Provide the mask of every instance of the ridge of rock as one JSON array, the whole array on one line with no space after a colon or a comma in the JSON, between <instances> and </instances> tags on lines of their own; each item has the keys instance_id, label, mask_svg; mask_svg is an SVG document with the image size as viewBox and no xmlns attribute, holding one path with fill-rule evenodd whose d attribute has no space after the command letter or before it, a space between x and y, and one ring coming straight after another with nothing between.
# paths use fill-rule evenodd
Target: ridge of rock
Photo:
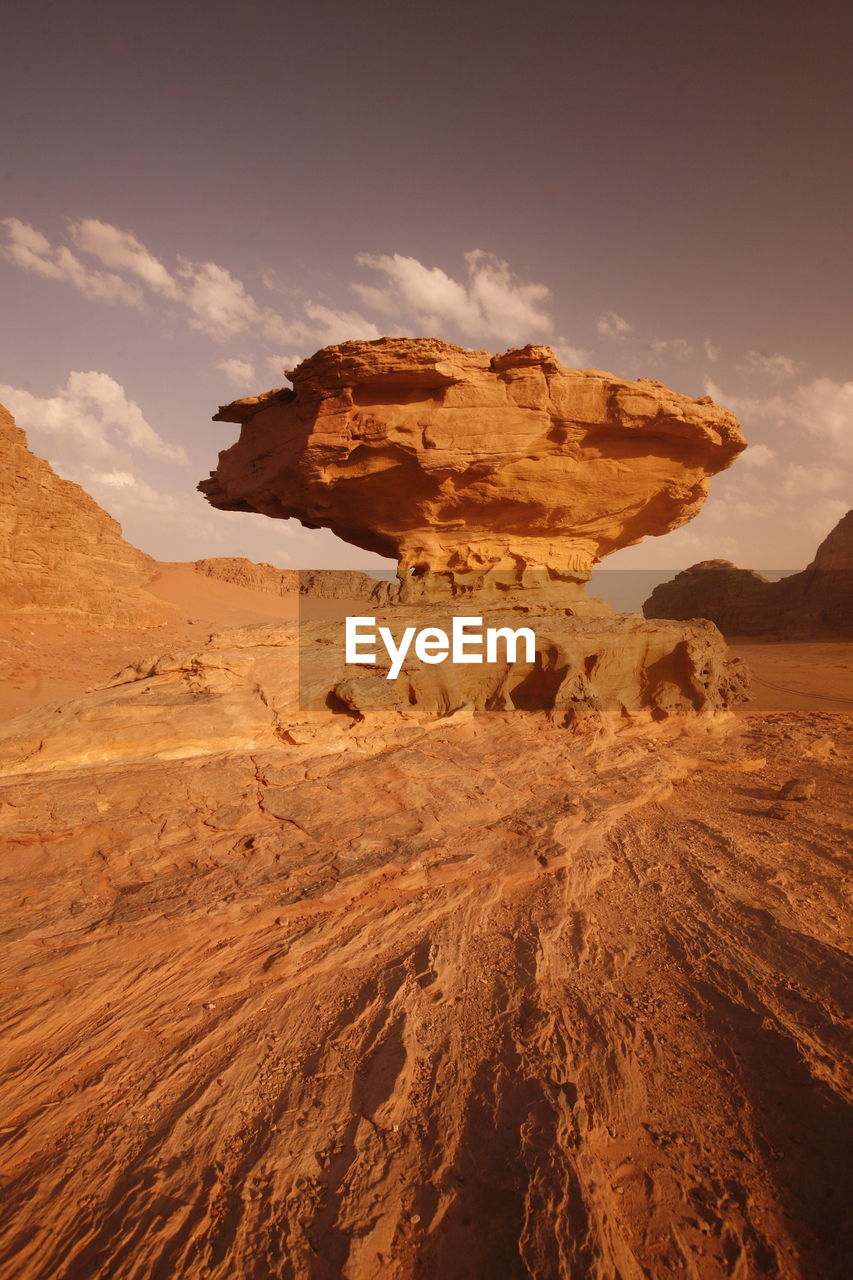
<instances>
[{"instance_id":1,"label":"ridge of rock","mask_svg":"<svg viewBox=\"0 0 853 1280\"><path fill-rule=\"evenodd\" d=\"M0 605L6 609L22 609L80 616L95 615L103 621L124 622L147 618L154 603L138 589L157 572L158 562L123 539L121 527L81 486L58 476L48 462L30 452L25 434L5 408L0 405Z\"/></svg>"},{"instance_id":2,"label":"ridge of rock","mask_svg":"<svg viewBox=\"0 0 853 1280\"><path fill-rule=\"evenodd\" d=\"M774 635L801 639L826 635L853 636L853 510L849 510L822 542L807 569L773 582L753 570L739 568L726 559L699 562L656 587L642 607L646 619L690 620L704 617L714 622L723 632L732 635Z\"/></svg>"}]
</instances>

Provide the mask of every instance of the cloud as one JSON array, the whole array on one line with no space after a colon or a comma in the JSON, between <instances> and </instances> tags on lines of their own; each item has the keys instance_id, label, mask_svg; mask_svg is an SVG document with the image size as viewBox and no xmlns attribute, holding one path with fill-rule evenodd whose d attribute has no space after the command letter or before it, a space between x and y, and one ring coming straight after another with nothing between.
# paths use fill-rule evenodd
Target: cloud
<instances>
[{"instance_id":1,"label":"cloud","mask_svg":"<svg viewBox=\"0 0 853 1280\"><path fill-rule=\"evenodd\" d=\"M6 258L21 267L47 278L62 280L72 284L87 298L110 303L121 302L134 307L142 304L142 292L137 286L112 273L94 270L86 266L65 245L55 249L44 235L31 226L15 218L5 218L3 223L8 233L8 241L3 251Z\"/></svg>"},{"instance_id":2,"label":"cloud","mask_svg":"<svg viewBox=\"0 0 853 1280\"><path fill-rule=\"evenodd\" d=\"M319 346L331 345L354 339L371 340L380 338L382 334L378 328L358 313L333 309L321 304L309 302L304 305L305 314L313 324L302 332L309 333Z\"/></svg>"},{"instance_id":3,"label":"cloud","mask_svg":"<svg viewBox=\"0 0 853 1280\"><path fill-rule=\"evenodd\" d=\"M184 449L163 440L145 419L138 405L129 399L120 384L104 372L71 372L65 386L49 397L39 397L28 391L0 384L0 401L8 406L36 449L47 445L49 459L67 456L78 461L78 471L114 459L119 448L130 449L150 458L176 463L184 463L188 460Z\"/></svg>"},{"instance_id":4,"label":"cloud","mask_svg":"<svg viewBox=\"0 0 853 1280\"><path fill-rule=\"evenodd\" d=\"M550 344L562 365L571 368L583 368L587 367L592 353L588 350L571 345L559 337Z\"/></svg>"},{"instance_id":5,"label":"cloud","mask_svg":"<svg viewBox=\"0 0 853 1280\"><path fill-rule=\"evenodd\" d=\"M721 348L713 343L709 338L705 338L703 344L703 348L705 355L709 362L716 362L720 354Z\"/></svg>"},{"instance_id":6,"label":"cloud","mask_svg":"<svg viewBox=\"0 0 853 1280\"><path fill-rule=\"evenodd\" d=\"M748 351L738 366L739 371L745 374L762 374L777 381L793 377L803 366L788 356L783 356L778 352L771 356L765 351Z\"/></svg>"},{"instance_id":7,"label":"cloud","mask_svg":"<svg viewBox=\"0 0 853 1280\"><path fill-rule=\"evenodd\" d=\"M158 297L178 305L184 311L190 327L220 341L251 330L267 335L279 335L285 324L275 312L259 306L241 281L215 262L196 262L180 256L174 277L133 233L95 219L84 219L69 225L69 233L78 249L105 264L132 276L132 280L88 267L65 245L55 249L41 232L17 219L9 218L4 221L9 234L4 256L23 268L54 279L72 282L89 299L114 302L121 301L134 306L142 306L144 295L141 285ZM307 326L297 323L297 329L304 332Z\"/></svg>"},{"instance_id":8,"label":"cloud","mask_svg":"<svg viewBox=\"0 0 853 1280\"><path fill-rule=\"evenodd\" d=\"M799 362L779 353L772 354L756 351L749 351L737 368L743 372L761 374L777 381L794 376L803 367Z\"/></svg>"},{"instance_id":9,"label":"cloud","mask_svg":"<svg viewBox=\"0 0 853 1280\"><path fill-rule=\"evenodd\" d=\"M644 349L656 360L671 358L681 361L689 359L694 353L692 345L682 338L673 338L671 339L652 339L644 344Z\"/></svg>"},{"instance_id":10,"label":"cloud","mask_svg":"<svg viewBox=\"0 0 853 1280\"><path fill-rule=\"evenodd\" d=\"M818 378L808 384L796 388L791 399L791 412L799 423L812 435L821 439L840 457L853 461L853 380L841 383L828 378Z\"/></svg>"},{"instance_id":11,"label":"cloud","mask_svg":"<svg viewBox=\"0 0 853 1280\"><path fill-rule=\"evenodd\" d=\"M288 371L294 369L307 357L303 354L281 355L271 356L266 359L265 366L268 375L277 381L273 385L280 386Z\"/></svg>"},{"instance_id":12,"label":"cloud","mask_svg":"<svg viewBox=\"0 0 853 1280\"><path fill-rule=\"evenodd\" d=\"M217 368L223 372L230 383L235 387L241 389L254 382L256 378L255 367L251 361L238 358L230 358L217 361Z\"/></svg>"},{"instance_id":13,"label":"cloud","mask_svg":"<svg viewBox=\"0 0 853 1280\"><path fill-rule=\"evenodd\" d=\"M92 482L99 485L117 489L132 488L138 486L138 479L131 472L114 470L109 472L92 472L91 477Z\"/></svg>"},{"instance_id":14,"label":"cloud","mask_svg":"<svg viewBox=\"0 0 853 1280\"><path fill-rule=\"evenodd\" d=\"M351 339L376 340L384 331L364 314L311 298L294 303L294 314L287 319L268 306L259 304L241 280L220 264L178 256L173 272L132 232L91 217L69 223L68 234L76 249L110 271L87 265L67 246L54 247L41 232L16 218L5 219L8 239L4 255L23 269L73 284L87 298L142 306L146 297L178 307L191 328L221 342L242 334L286 350L309 350ZM589 354L553 332L553 322L544 305L550 293L544 284L519 281L506 262L479 249L465 254L466 280L456 280L442 269L399 254L359 255L356 262L381 274L381 283L354 282L351 287L367 310L392 322L383 327L402 337L456 330L463 337L480 341L501 340L511 345L549 339L568 363L583 364ZM285 293L273 269L265 268L260 278L265 289ZM627 324L613 313L615 323Z\"/></svg>"},{"instance_id":15,"label":"cloud","mask_svg":"<svg viewBox=\"0 0 853 1280\"><path fill-rule=\"evenodd\" d=\"M601 337L613 340L623 340L634 331L626 319L614 311L609 311L599 317L596 323L596 330Z\"/></svg>"},{"instance_id":16,"label":"cloud","mask_svg":"<svg viewBox=\"0 0 853 1280\"><path fill-rule=\"evenodd\" d=\"M217 340L223 340L258 326L263 318L263 313L242 283L225 268L213 262L195 263L181 258L178 272L186 283L180 299L190 312L190 326Z\"/></svg>"},{"instance_id":17,"label":"cloud","mask_svg":"<svg viewBox=\"0 0 853 1280\"><path fill-rule=\"evenodd\" d=\"M458 281L438 267L427 267L417 259L396 253L389 255L359 254L357 264L379 272L385 280L383 287L355 282L351 287L366 306L385 315L416 320L422 332L439 333L449 327L468 337L483 339L497 338L508 343L527 342L552 330L551 316L541 308L550 292L543 284L519 282L507 263L481 250L472 250L465 255L467 282Z\"/></svg>"},{"instance_id":18,"label":"cloud","mask_svg":"<svg viewBox=\"0 0 853 1280\"><path fill-rule=\"evenodd\" d=\"M124 270L135 276L152 290L172 299L178 298L180 290L178 284L158 259L151 254L132 233L93 218L70 224L69 232L76 245L84 252L97 258L102 264L115 270Z\"/></svg>"},{"instance_id":19,"label":"cloud","mask_svg":"<svg viewBox=\"0 0 853 1280\"><path fill-rule=\"evenodd\" d=\"M764 443L752 444L740 457L737 465L741 467L757 468L764 467L775 458L774 451Z\"/></svg>"},{"instance_id":20,"label":"cloud","mask_svg":"<svg viewBox=\"0 0 853 1280\"><path fill-rule=\"evenodd\" d=\"M807 495L818 494L828 494L838 490L843 490L849 482L849 474L843 468L793 463L788 465L781 483L781 491L786 497L801 498Z\"/></svg>"},{"instance_id":21,"label":"cloud","mask_svg":"<svg viewBox=\"0 0 853 1280\"><path fill-rule=\"evenodd\" d=\"M846 461L853 461L853 381L839 382L829 378L819 378L797 386L784 394L778 393L765 397L728 395L710 379L705 378L705 392L739 416L745 425L755 424L787 430L793 442L797 431L804 430L823 444L830 454Z\"/></svg>"}]
</instances>

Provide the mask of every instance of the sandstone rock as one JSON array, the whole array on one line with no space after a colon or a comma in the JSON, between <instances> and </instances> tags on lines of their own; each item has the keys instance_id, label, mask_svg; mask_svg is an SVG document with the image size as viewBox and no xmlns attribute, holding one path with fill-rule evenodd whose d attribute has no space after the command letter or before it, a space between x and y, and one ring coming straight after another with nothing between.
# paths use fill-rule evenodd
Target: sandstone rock
<instances>
[{"instance_id":1,"label":"sandstone rock","mask_svg":"<svg viewBox=\"0 0 853 1280\"><path fill-rule=\"evenodd\" d=\"M839 1173L849 1158L850 1063L839 1019L848 1002L844 836L849 837L849 720L834 722L842 757L821 771L821 801L803 822L774 823L747 813L732 767L757 751L785 776L798 772L804 726L824 733L831 717L719 724L688 717L576 738L545 716L491 714L402 731L379 752L372 732L361 750L314 756L312 741L213 757L13 778L0 784L0 917L3 921L3 1198L0 1274L18 1280L223 1280L286 1275L294 1280L351 1280L668 1277L840 1280L849 1272L849 1198ZM414 1213L423 1219L415 1250L409 1224Z\"/></svg>"},{"instance_id":2,"label":"sandstone rock","mask_svg":"<svg viewBox=\"0 0 853 1280\"><path fill-rule=\"evenodd\" d=\"M298 594L319 599L365 599L388 600L391 584L378 580L358 571L338 570L297 570L281 569L263 562L258 563L239 557L206 558L192 563L195 571L206 576L264 593L285 596Z\"/></svg>"},{"instance_id":3,"label":"sandstone rock","mask_svg":"<svg viewBox=\"0 0 853 1280\"><path fill-rule=\"evenodd\" d=\"M781 800L804 801L814 798L816 791L816 782L810 778L790 778L781 787L779 793Z\"/></svg>"},{"instance_id":4,"label":"sandstone rock","mask_svg":"<svg viewBox=\"0 0 853 1280\"><path fill-rule=\"evenodd\" d=\"M701 617L710 619L724 632L734 635L760 635L766 633L778 592L778 584L751 570L739 568L728 560L717 559L700 562L680 572L671 580L657 586L643 605L643 613L648 618L676 618L684 620Z\"/></svg>"},{"instance_id":5,"label":"sandstone rock","mask_svg":"<svg viewBox=\"0 0 853 1280\"><path fill-rule=\"evenodd\" d=\"M804 570L773 583L754 571L741 569L724 560L704 561L676 575L673 579L656 587L642 607L646 618L689 619L703 617L711 620L728 635L771 635L800 639L834 635L853 636L853 509L847 513L819 547L811 564Z\"/></svg>"},{"instance_id":6,"label":"sandstone rock","mask_svg":"<svg viewBox=\"0 0 853 1280\"><path fill-rule=\"evenodd\" d=\"M0 405L0 606L5 609L81 617L96 617L103 622L115 623L144 620L156 612L155 601L138 589L156 573L157 562L122 539L121 527L80 486L58 477L49 464L29 451L25 435L7 411Z\"/></svg>"},{"instance_id":7,"label":"sandstone rock","mask_svg":"<svg viewBox=\"0 0 853 1280\"><path fill-rule=\"evenodd\" d=\"M282 389L220 408L215 420L242 423L239 442L220 455L218 468L198 487L216 508L299 518L307 527L327 527L358 547L397 559L405 598L418 596L418 579L431 574L427 595L442 586L454 593L484 590L487 576L498 571L520 585L552 579L583 583L595 561L615 550L682 525L701 509L711 476L729 465L746 446L735 418L708 399L692 400L646 378L632 383L605 372L562 369L550 348L530 346L494 357L431 339L384 339L325 348L291 372L294 390Z\"/></svg>"},{"instance_id":8,"label":"sandstone rock","mask_svg":"<svg viewBox=\"0 0 853 1280\"><path fill-rule=\"evenodd\" d=\"M259 626L220 632L194 651L142 658L84 696L39 709L0 726L0 776L175 760L278 748L284 743L314 742L318 753L382 748L382 734L408 724L416 727L464 708L477 711L555 711L569 723L578 708L622 719L639 713L661 719L673 713L717 712L745 698L746 676L742 663L729 655L718 631L709 622L652 624L635 615L604 620L544 614L533 619L538 645L534 662L502 660L493 664L428 666L408 659L396 681L386 679L388 662L368 666L344 665L343 626L331 619L303 623L301 627ZM405 626L425 627L440 621L439 605L392 606L377 618L399 633ZM495 625L517 626L516 614L490 618Z\"/></svg>"},{"instance_id":9,"label":"sandstone rock","mask_svg":"<svg viewBox=\"0 0 853 1280\"><path fill-rule=\"evenodd\" d=\"M831 571L847 573L853 572L853 508L847 512L819 546L809 567L810 570Z\"/></svg>"}]
</instances>

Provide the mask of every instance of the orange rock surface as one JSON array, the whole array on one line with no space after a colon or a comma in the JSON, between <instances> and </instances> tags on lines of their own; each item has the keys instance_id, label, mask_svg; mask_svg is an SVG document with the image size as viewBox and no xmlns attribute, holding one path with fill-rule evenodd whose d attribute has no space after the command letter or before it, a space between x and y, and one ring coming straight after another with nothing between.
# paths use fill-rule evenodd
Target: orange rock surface
<instances>
[{"instance_id":1,"label":"orange rock surface","mask_svg":"<svg viewBox=\"0 0 853 1280\"><path fill-rule=\"evenodd\" d=\"M531 346L494 356L430 339L383 339L324 348L292 372L293 387L222 407L215 419L242 423L241 436L200 488L215 507L297 518L310 527L326 527L365 550L398 558L400 575L432 573L476 587L489 570L513 574L521 583L527 570L583 581L595 561L619 548L678 527L696 515L707 494L710 477L730 464L746 446L734 416L708 399L692 400L648 379L631 382L601 371L562 369L550 347Z\"/></svg>"},{"instance_id":2,"label":"orange rock surface","mask_svg":"<svg viewBox=\"0 0 853 1280\"><path fill-rule=\"evenodd\" d=\"M57 476L52 467L29 450L25 435L5 408L0 405L0 607L60 615L91 615L115 621L137 621L151 612L153 601L138 590L158 570L158 563L123 539L120 526L78 485Z\"/></svg>"}]
</instances>

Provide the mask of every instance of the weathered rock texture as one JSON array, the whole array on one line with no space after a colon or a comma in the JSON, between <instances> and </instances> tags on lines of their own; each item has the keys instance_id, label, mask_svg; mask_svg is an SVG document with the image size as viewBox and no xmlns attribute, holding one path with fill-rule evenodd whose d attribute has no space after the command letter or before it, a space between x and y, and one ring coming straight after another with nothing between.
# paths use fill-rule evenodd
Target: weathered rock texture
<instances>
[{"instance_id":1,"label":"weathered rock texture","mask_svg":"<svg viewBox=\"0 0 853 1280\"><path fill-rule=\"evenodd\" d=\"M725 633L732 635L771 635L798 638L838 635L853 637L853 509L847 513L819 547L811 564L804 571L774 582L753 571L740 569L727 560L703 561L655 588L642 609L648 619L710 619Z\"/></svg>"},{"instance_id":2,"label":"weathered rock texture","mask_svg":"<svg viewBox=\"0 0 853 1280\"><path fill-rule=\"evenodd\" d=\"M315 740L325 750L380 748L385 734L405 724L442 726L444 716L481 711L551 711L568 724L590 715L667 719L671 714L722 711L745 698L746 673L739 660L731 657L712 623L647 623L636 614L605 620L546 617L537 635L536 661L528 664L522 647L516 660L490 664L429 666L408 658L395 682L387 679L388 659L380 652L376 665L344 665L343 627L327 619L296 628L279 626L245 627L215 634L198 650L144 657L80 698L39 709L0 726L0 776L98 766L193 758ZM405 626L436 623L434 606L395 607L377 618L399 634ZM517 626L517 617L491 618L496 625Z\"/></svg>"},{"instance_id":3,"label":"weathered rock texture","mask_svg":"<svg viewBox=\"0 0 853 1280\"><path fill-rule=\"evenodd\" d=\"M400 577L412 595L408 574L442 576L452 591L482 590L484 575L497 570L520 584L556 577L582 583L596 560L649 534L664 534L696 515L707 494L710 477L730 464L746 445L734 416L706 398L693 400L650 380L626 381L606 372L563 369L550 348L530 346L495 356L430 339L383 339L325 348L290 373L294 386L222 407L215 420L242 423L240 441L221 455L215 472L198 486L215 507L300 519L308 527L327 527L356 546L398 559Z\"/></svg>"},{"instance_id":4,"label":"weathered rock texture","mask_svg":"<svg viewBox=\"0 0 853 1280\"><path fill-rule=\"evenodd\" d=\"M850 1150L849 967L845 958L844 842L851 843L850 718L783 715L720 734L720 725L681 717L641 728L626 720L602 736L570 734L543 716L517 714L400 728L392 741L365 732L363 752L341 752L335 741L265 745L198 760L80 769L0 781L0 916L4 922L0 1273L11 1280L509 1280L759 1280L848 1280L850 1266L849 1201L841 1174ZM814 779L820 801L798 804L782 832L766 811L791 775Z\"/></svg>"},{"instance_id":5,"label":"weathered rock texture","mask_svg":"<svg viewBox=\"0 0 853 1280\"><path fill-rule=\"evenodd\" d=\"M281 569L264 562L258 563L239 557L206 558L192 563L195 571L206 576L267 594L286 596L293 594L307 595L324 599L366 599L376 594L377 598L385 598L388 594L388 587L363 572L344 570L303 570Z\"/></svg>"},{"instance_id":6,"label":"weathered rock texture","mask_svg":"<svg viewBox=\"0 0 853 1280\"><path fill-rule=\"evenodd\" d=\"M0 607L79 617L94 616L103 621L138 621L155 609L155 602L137 589L156 574L158 563L123 539L120 526L79 486L56 475L51 466L28 449L26 437L7 410L0 406Z\"/></svg>"}]
</instances>

